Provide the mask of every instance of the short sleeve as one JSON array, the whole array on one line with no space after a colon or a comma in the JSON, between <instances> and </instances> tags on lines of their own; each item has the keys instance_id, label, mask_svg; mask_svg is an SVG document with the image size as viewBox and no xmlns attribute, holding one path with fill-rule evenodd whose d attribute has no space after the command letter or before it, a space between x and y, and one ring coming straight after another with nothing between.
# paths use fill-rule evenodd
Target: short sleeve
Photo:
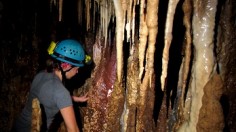
<instances>
[{"instance_id":1,"label":"short sleeve","mask_svg":"<svg viewBox=\"0 0 236 132\"><path fill-rule=\"evenodd\" d=\"M72 99L70 94L68 90L62 85L58 84L54 90L55 90L54 93L54 97L53 99L56 104L56 106L60 109L73 105L72 103Z\"/></svg>"}]
</instances>

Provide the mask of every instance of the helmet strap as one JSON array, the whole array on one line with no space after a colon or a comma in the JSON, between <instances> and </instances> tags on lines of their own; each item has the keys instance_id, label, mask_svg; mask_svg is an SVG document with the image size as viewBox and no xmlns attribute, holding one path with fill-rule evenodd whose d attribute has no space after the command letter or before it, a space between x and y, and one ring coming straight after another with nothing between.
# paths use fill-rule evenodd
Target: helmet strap
<instances>
[{"instance_id":1,"label":"helmet strap","mask_svg":"<svg viewBox=\"0 0 236 132\"><path fill-rule=\"evenodd\" d=\"M63 69L61 66L61 63L59 66L61 72L62 78L62 82L65 86L66 74L66 72L68 72L73 68L75 67L73 66L71 66L71 68L65 71Z\"/></svg>"},{"instance_id":2,"label":"helmet strap","mask_svg":"<svg viewBox=\"0 0 236 132\"><path fill-rule=\"evenodd\" d=\"M68 72L73 68L75 67L73 66L71 66L71 68L63 72L66 72L64 73Z\"/></svg>"},{"instance_id":3,"label":"helmet strap","mask_svg":"<svg viewBox=\"0 0 236 132\"><path fill-rule=\"evenodd\" d=\"M64 71L63 70L63 69L59 63L60 72L61 71L62 78L62 82L65 86L66 74L65 76L66 72Z\"/></svg>"}]
</instances>

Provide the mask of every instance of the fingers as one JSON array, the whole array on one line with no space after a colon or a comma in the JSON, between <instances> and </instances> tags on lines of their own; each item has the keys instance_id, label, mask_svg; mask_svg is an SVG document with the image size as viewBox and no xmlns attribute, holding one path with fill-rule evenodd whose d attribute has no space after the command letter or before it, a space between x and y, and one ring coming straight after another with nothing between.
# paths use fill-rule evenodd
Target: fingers
<instances>
[{"instance_id":1,"label":"fingers","mask_svg":"<svg viewBox=\"0 0 236 132\"><path fill-rule=\"evenodd\" d=\"M88 94L89 93L86 93L83 95L79 97L82 98L86 101L89 99Z\"/></svg>"},{"instance_id":2,"label":"fingers","mask_svg":"<svg viewBox=\"0 0 236 132\"><path fill-rule=\"evenodd\" d=\"M85 102L89 99L88 94L88 92L83 95L79 96L72 96L73 101L78 102Z\"/></svg>"},{"instance_id":3,"label":"fingers","mask_svg":"<svg viewBox=\"0 0 236 132\"><path fill-rule=\"evenodd\" d=\"M84 96L88 97L86 96L88 96L88 92L83 95Z\"/></svg>"}]
</instances>

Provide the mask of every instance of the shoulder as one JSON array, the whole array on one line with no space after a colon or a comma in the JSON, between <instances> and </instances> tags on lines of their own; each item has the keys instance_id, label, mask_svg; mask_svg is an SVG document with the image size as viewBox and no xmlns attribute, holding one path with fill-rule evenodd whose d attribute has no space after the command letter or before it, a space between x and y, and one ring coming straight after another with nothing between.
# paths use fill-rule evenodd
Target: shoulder
<instances>
[{"instance_id":1,"label":"shoulder","mask_svg":"<svg viewBox=\"0 0 236 132\"><path fill-rule=\"evenodd\" d=\"M33 82L37 82L41 80L45 80L48 76L49 75L51 74L44 71L40 71L40 72L36 74L33 80Z\"/></svg>"}]
</instances>

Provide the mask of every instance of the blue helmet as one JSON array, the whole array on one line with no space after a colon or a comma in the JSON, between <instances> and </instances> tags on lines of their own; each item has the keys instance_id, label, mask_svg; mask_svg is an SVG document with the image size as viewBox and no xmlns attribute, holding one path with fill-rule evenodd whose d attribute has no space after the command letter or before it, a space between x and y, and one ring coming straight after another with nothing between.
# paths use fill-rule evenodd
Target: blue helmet
<instances>
[{"instance_id":1,"label":"blue helmet","mask_svg":"<svg viewBox=\"0 0 236 132\"><path fill-rule=\"evenodd\" d=\"M71 39L67 39L59 42L58 43L53 50L52 54L50 55L54 58L60 61L68 63L74 66L81 67L85 66L84 65L85 56L85 52L82 46L78 41Z\"/></svg>"}]
</instances>

